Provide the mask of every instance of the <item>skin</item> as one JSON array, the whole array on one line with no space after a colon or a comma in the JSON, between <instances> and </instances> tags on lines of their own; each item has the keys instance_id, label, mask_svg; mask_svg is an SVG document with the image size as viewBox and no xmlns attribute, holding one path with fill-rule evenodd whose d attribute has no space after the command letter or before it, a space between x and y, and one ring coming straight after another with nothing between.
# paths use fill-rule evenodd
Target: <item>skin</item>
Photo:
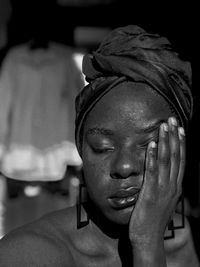
<instances>
[{"instance_id":1,"label":"skin","mask_svg":"<svg viewBox=\"0 0 200 267\"><path fill-rule=\"evenodd\" d=\"M134 266L166 266L163 237L168 222L174 211L181 192L181 186L184 172L185 162L185 138L183 132L183 128L178 127L178 122L171 110L164 100L150 89L142 84L135 86L131 83L126 83L112 90L98 102L88 116L85 124L83 148L83 160L85 183L90 197L92 201L104 216L115 224L124 225L129 225L129 238L134 256ZM136 205L120 209L115 209L110 201L111 196L121 189L128 187L132 187L141 190Z\"/></svg>"},{"instance_id":2,"label":"skin","mask_svg":"<svg viewBox=\"0 0 200 267\"><path fill-rule=\"evenodd\" d=\"M152 90L143 84L127 83L118 86L106 94L94 107L88 115L84 126L83 147L83 164L84 178L87 188L89 200L88 205L84 206L90 216L90 223L78 230L76 226L76 209L73 207L52 213L31 224L27 225L8 234L0 242L0 266L9 267L42 266L105 267L132 267L151 267L163 266L174 267L199 266L195 253L189 227L187 221L184 229L177 231L175 239L164 241L163 237L167 225L175 209L181 190L185 161L185 136L181 134L178 126L172 126L169 117L176 117L165 101ZM111 197L121 190L128 187L136 188L138 192L136 201L128 207L121 206L121 200L117 199L117 208ZM82 209L82 222L86 217L86 211ZM175 215L175 223L180 224L180 217ZM162 127L164 121L168 131L163 132Z\"/></svg>"},{"instance_id":3,"label":"skin","mask_svg":"<svg viewBox=\"0 0 200 267\"><path fill-rule=\"evenodd\" d=\"M154 154L149 152L156 152L157 148L154 149L147 146L151 141L155 141L159 147L159 155L166 164L162 164L163 168L161 171L164 172L166 167L166 171L160 179L160 186L165 187L166 176L169 176L169 166L167 166L169 161L170 144L168 139L171 138L171 146L179 152L181 143L184 148L184 139L180 141L178 137L178 127L173 134L171 131L166 134L166 139L163 138L159 129L161 122L167 122L169 117L174 115L164 100L150 89L142 84L138 85L134 87L130 82L119 86L110 92L99 101L90 113L86 121L84 130L83 157L84 175L88 193L92 200L96 205L102 211L104 216L115 223L127 225L134 207L120 210L116 210L112 208L109 202L109 197L120 189L132 186L139 190L148 182L146 176L150 177L149 171L150 165L154 166ZM146 195L147 199L155 195L155 191L146 191L146 193L141 192L140 195ZM179 168L179 163L176 157L176 160L174 168ZM152 181L156 179L157 174L153 173ZM144 171L146 165L146 175ZM175 157L176 151L173 151ZM182 167L184 170L184 163Z\"/></svg>"}]
</instances>

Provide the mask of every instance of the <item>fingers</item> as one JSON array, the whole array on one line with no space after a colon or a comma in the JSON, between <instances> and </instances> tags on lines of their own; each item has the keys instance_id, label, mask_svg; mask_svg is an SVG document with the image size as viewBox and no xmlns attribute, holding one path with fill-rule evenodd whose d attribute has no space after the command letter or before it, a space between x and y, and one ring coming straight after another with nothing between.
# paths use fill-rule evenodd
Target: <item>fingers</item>
<instances>
[{"instance_id":1,"label":"fingers","mask_svg":"<svg viewBox=\"0 0 200 267\"><path fill-rule=\"evenodd\" d=\"M171 166L170 171L170 180L173 186L175 187L177 183L178 173L179 173L180 161L180 143L178 131L178 124L177 120L173 117L171 119L170 117L168 121L169 125L169 139L170 157Z\"/></svg>"},{"instance_id":2,"label":"fingers","mask_svg":"<svg viewBox=\"0 0 200 267\"><path fill-rule=\"evenodd\" d=\"M164 187L168 184L170 175L170 169L171 165L170 158L169 137L169 127L167 123L164 123L160 125L159 137L158 150L158 161L159 175L158 180L159 178L159 185Z\"/></svg>"},{"instance_id":3,"label":"fingers","mask_svg":"<svg viewBox=\"0 0 200 267\"><path fill-rule=\"evenodd\" d=\"M156 194L154 194L156 189L157 189L157 180L158 175L157 158L157 146L156 142L153 141L149 143L147 150L146 156L145 173L143 185L143 191L145 198L145 199L153 201L156 200Z\"/></svg>"},{"instance_id":4,"label":"fingers","mask_svg":"<svg viewBox=\"0 0 200 267\"><path fill-rule=\"evenodd\" d=\"M186 150L185 137L185 133L184 128L180 127L178 130L179 137L180 143L180 161L179 172L177 182L178 186L182 187L182 182L184 175L186 160Z\"/></svg>"},{"instance_id":5,"label":"fingers","mask_svg":"<svg viewBox=\"0 0 200 267\"><path fill-rule=\"evenodd\" d=\"M182 182L184 174L186 153L185 148L185 136L184 129L178 126L178 121L174 118L169 118L168 122L160 124L159 137L159 141L157 147L155 142L151 142L147 149L146 166L146 176L148 176L149 184L153 184L157 183L162 188L166 188L170 185L172 189L180 195Z\"/></svg>"},{"instance_id":6,"label":"fingers","mask_svg":"<svg viewBox=\"0 0 200 267\"><path fill-rule=\"evenodd\" d=\"M169 126L169 139L170 159L171 166L170 169L170 182L174 190L175 193L176 191L179 196L182 190L182 182L184 174L185 164L185 157L186 159L185 152L185 133L183 127L179 127L178 124L177 120L174 118L169 118L168 122Z\"/></svg>"},{"instance_id":7,"label":"fingers","mask_svg":"<svg viewBox=\"0 0 200 267\"><path fill-rule=\"evenodd\" d=\"M158 171L157 164L157 144L153 141L151 142L150 142L147 149L146 162L146 177L148 177L148 181L150 185L151 182L152 186L155 182L156 183L155 175L157 175L157 169Z\"/></svg>"}]
</instances>

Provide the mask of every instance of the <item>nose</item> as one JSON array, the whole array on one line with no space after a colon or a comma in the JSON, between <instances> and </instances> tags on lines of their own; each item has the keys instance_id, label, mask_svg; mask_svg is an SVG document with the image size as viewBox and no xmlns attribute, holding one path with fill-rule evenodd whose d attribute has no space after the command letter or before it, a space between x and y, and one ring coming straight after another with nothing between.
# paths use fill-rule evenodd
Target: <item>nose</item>
<instances>
[{"instance_id":1,"label":"nose","mask_svg":"<svg viewBox=\"0 0 200 267\"><path fill-rule=\"evenodd\" d=\"M117 153L116 154L112 162L111 167L110 176L114 179L126 179L130 177L135 177L141 175L142 171L143 173L144 165L144 157L143 153L139 153L135 151L130 151L122 150Z\"/></svg>"}]
</instances>

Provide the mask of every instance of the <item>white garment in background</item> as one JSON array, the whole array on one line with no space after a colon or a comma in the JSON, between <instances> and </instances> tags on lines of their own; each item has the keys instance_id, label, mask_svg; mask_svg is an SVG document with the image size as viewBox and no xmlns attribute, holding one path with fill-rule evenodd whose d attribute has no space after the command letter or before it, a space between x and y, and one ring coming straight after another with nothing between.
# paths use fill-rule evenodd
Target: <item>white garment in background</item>
<instances>
[{"instance_id":1,"label":"white garment in background","mask_svg":"<svg viewBox=\"0 0 200 267\"><path fill-rule=\"evenodd\" d=\"M12 48L8 53L3 62L0 77L0 169L3 174L14 179L32 181L38 180L45 181L50 181L62 179L68 165L81 165L81 160L77 151L74 140L75 104L75 97L84 84L82 76L73 59L73 51L69 48L60 44L50 43L48 49L37 49L31 50L27 44L22 45Z\"/></svg>"},{"instance_id":2,"label":"white garment in background","mask_svg":"<svg viewBox=\"0 0 200 267\"><path fill-rule=\"evenodd\" d=\"M4 177L0 174L0 240L4 235L4 216L5 206L4 206L6 198L6 187L7 189L6 182L6 178Z\"/></svg>"}]
</instances>

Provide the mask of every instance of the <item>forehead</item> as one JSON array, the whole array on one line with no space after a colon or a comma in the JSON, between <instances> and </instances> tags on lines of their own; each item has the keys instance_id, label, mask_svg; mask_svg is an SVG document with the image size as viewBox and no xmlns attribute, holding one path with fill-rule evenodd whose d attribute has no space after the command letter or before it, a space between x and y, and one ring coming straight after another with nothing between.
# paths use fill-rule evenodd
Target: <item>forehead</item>
<instances>
[{"instance_id":1,"label":"forehead","mask_svg":"<svg viewBox=\"0 0 200 267\"><path fill-rule=\"evenodd\" d=\"M169 106L166 101L151 88L147 85L143 83L124 82L126 83L121 84L114 88L101 98L93 108L88 115L85 124L84 128L97 127L101 126L111 128L128 126L129 125L133 126L136 128L144 128L149 126L155 122L158 121L166 120L172 113Z\"/></svg>"}]
</instances>

